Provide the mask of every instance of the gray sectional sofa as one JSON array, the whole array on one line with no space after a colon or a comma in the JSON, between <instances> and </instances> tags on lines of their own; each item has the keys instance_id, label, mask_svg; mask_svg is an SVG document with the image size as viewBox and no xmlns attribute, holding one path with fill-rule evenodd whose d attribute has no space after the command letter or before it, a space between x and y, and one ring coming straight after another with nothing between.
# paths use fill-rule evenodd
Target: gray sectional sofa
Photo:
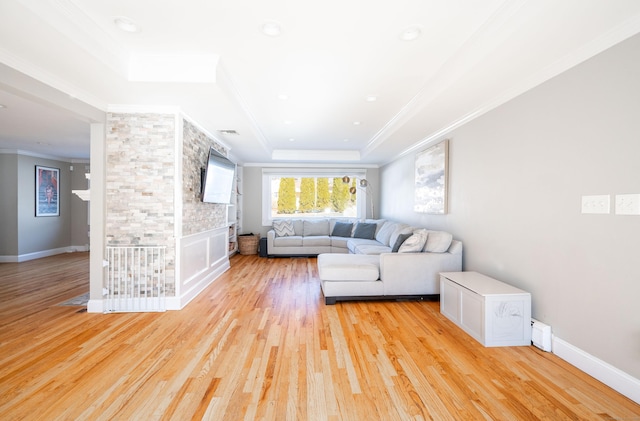
<instances>
[{"instance_id":1,"label":"gray sectional sofa","mask_svg":"<svg viewBox=\"0 0 640 421\"><path fill-rule=\"evenodd\" d=\"M397 222L384 220L372 220L360 221L328 218L308 220L298 219L277 220L267 235L267 251L269 256L301 256L318 255L318 271L326 304L332 304L339 300L347 300L381 298L410 298L439 296L439 272L462 271L462 242L454 240L448 232L429 230Z\"/></svg>"}]
</instances>

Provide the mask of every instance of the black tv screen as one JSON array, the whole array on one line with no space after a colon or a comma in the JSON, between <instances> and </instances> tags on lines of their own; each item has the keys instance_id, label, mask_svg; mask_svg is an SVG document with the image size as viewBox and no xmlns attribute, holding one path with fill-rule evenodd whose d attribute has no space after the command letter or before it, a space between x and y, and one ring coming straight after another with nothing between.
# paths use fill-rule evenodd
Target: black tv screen
<instances>
[{"instance_id":1,"label":"black tv screen","mask_svg":"<svg viewBox=\"0 0 640 421\"><path fill-rule=\"evenodd\" d=\"M231 198L235 173L235 164L219 153L212 148L210 148L207 165L206 165L202 179L202 193L201 198L202 202L227 204L231 203Z\"/></svg>"}]
</instances>

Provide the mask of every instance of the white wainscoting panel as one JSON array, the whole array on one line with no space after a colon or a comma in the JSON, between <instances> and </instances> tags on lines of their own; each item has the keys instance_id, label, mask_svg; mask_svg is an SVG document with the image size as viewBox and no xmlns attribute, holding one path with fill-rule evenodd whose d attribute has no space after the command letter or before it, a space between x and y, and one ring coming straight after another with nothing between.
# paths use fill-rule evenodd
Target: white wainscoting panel
<instances>
[{"instance_id":1,"label":"white wainscoting panel","mask_svg":"<svg viewBox=\"0 0 640 421\"><path fill-rule=\"evenodd\" d=\"M211 230L183 237L178 240L178 247L179 277L176 281L178 285L176 297L167 297L167 310L178 310L184 307L196 296L230 267L228 253L228 226Z\"/></svg>"}]
</instances>

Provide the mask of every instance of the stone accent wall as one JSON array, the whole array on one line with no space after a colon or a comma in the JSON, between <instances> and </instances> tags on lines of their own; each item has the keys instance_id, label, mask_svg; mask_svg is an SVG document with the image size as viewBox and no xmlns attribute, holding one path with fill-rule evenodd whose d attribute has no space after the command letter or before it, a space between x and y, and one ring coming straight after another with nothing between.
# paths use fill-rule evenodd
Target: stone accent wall
<instances>
[{"instance_id":1,"label":"stone accent wall","mask_svg":"<svg viewBox=\"0 0 640 421\"><path fill-rule=\"evenodd\" d=\"M175 114L166 114L108 113L107 118L106 159L106 206L105 231L108 245L166 246L166 279L167 287L166 296L175 296L175 268L176 240L174 236L175 215L174 196L175 184L174 180L175 162Z\"/></svg>"},{"instance_id":2,"label":"stone accent wall","mask_svg":"<svg viewBox=\"0 0 640 421\"><path fill-rule=\"evenodd\" d=\"M183 221L182 232L185 236L216 228L226 226L226 205L206 203L202 203L200 198L201 180L200 169L206 167L210 146L225 156L229 152L205 134L187 120L183 120Z\"/></svg>"}]
</instances>

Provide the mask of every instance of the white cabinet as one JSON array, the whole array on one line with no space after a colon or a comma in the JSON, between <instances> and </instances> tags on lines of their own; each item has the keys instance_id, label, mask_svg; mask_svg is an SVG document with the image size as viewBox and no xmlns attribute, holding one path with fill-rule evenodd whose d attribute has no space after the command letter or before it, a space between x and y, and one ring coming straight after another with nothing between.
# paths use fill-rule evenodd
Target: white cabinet
<instances>
[{"instance_id":1,"label":"white cabinet","mask_svg":"<svg viewBox=\"0 0 640 421\"><path fill-rule=\"evenodd\" d=\"M531 297L529 293L499 281L476 272L445 272L440 274L440 287L441 313L451 320L466 332L485 346L489 347L498 346L526 346L531 344Z\"/></svg>"}]
</instances>

